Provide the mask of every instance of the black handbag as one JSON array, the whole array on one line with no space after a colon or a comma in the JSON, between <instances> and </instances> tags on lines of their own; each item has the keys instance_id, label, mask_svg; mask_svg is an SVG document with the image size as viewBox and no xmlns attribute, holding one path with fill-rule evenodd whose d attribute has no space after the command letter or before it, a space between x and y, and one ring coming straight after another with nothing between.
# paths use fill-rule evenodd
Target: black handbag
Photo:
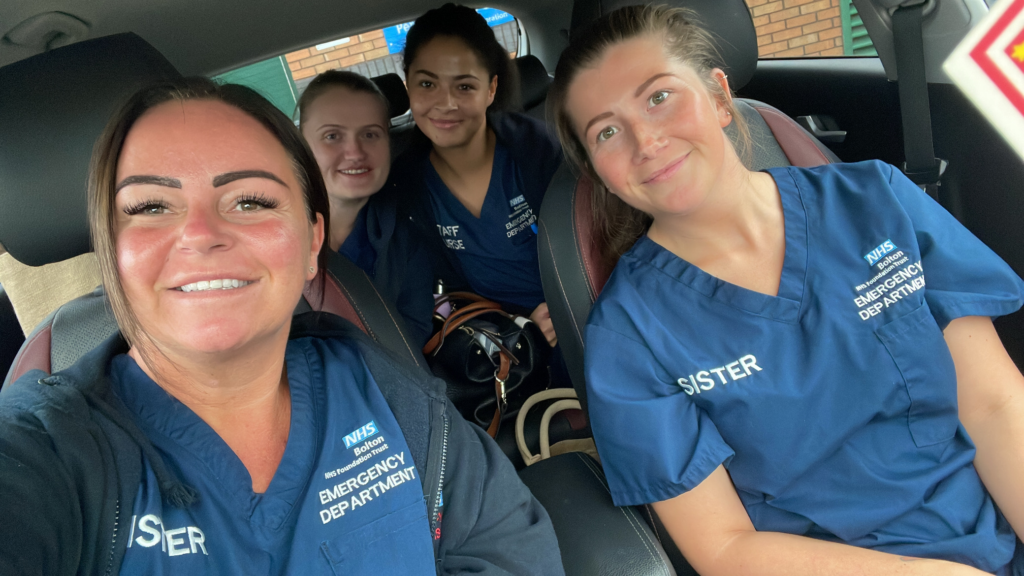
<instances>
[{"instance_id":1,"label":"black handbag","mask_svg":"<svg viewBox=\"0 0 1024 576\"><path fill-rule=\"evenodd\" d=\"M435 305L435 318L441 325L423 349L433 372L447 382L448 396L464 418L487 429L488 434L495 437L503 419L514 415L530 395L547 387L549 383L548 364L551 349L539 328L526 318L505 313L498 304L468 292L453 292L438 299ZM451 311L445 319L437 311L446 304L451 304Z\"/></svg>"}]
</instances>

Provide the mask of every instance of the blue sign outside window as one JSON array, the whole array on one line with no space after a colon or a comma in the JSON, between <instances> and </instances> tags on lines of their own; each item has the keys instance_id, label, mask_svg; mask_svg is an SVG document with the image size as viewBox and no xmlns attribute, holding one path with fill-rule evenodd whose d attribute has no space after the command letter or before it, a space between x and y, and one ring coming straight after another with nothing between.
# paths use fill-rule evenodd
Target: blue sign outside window
<instances>
[{"instance_id":1,"label":"blue sign outside window","mask_svg":"<svg viewBox=\"0 0 1024 576\"><path fill-rule=\"evenodd\" d=\"M384 33L390 54L400 53L404 48L407 33L412 26L414 22L409 22L384 28ZM485 18L490 27L494 27L514 20L514 17L510 14L500 10L492 8L481 8L476 11Z\"/></svg>"}]
</instances>

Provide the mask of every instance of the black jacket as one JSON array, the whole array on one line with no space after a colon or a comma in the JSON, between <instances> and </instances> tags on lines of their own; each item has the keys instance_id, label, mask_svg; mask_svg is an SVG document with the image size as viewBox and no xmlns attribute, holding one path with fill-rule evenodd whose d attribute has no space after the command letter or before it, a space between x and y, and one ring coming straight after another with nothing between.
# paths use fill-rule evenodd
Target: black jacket
<instances>
[{"instance_id":1,"label":"black jacket","mask_svg":"<svg viewBox=\"0 0 1024 576\"><path fill-rule=\"evenodd\" d=\"M128 351L123 338L117 333L68 369L49 376L40 371L32 371L0 391L0 491L4 507L0 519L0 574L54 574L117 575L128 544L128 522L141 479L143 457L153 468L166 503L183 508L201 497L172 474L111 389L106 370L114 355ZM485 433L461 419L445 396L442 382L394 359L347 322L326 314L306 313L294 319L291 337L345 338L355 341L368 367L400 425L421 478L432 531L440 528L440 539L433 541L439 574L467 572L493 574L563 574L556 538L546 512L519 480L510 463ZM442 486L445 492L441 525L437 525L438 498Z\"/></svg>"},{"instance_id":2,"label":"black jacket","mask_svg":"<svg viewBox=\"0 0 1024 576\"><path fill-rule=\"evenodd\" d=\"M376 255L373 269L372 280L384 296L396 305L396 309L403 318L412 338L422 348L433 332L432 316L434 301L432 296L435 280L428 250L419 233L409 226L398 224L400 195L393 177L396 171L393 167L392 175L379 192L370 198L366 206L367 235Z\"/></svg>"},{"instance_id":3,"label":"black jacket","mask_svg":"<svg viewBox=\"0 0 1024 576\"><path fill-rule=\"evenodd\" d=\"M421 257L428 259L435 278L442 279L448 291L471 290L454 251L446 248L439 234L424 176L417 168L430 150L433 143L417 130L409 146L393 164L391 180L386 188L389 205L394 207L399 226L410 226L418 248L423 248ZM559 143L546 124L524 114L512 113L488 114L487 126L494 131L497 140L508 150L521 173L525 186L524 195L531 206L539 210L549 183L562 161L562 153ZM375 225L368 223L372 243ZM513 310L528 315L533 310ZM386 231L385 226L376 226L382 232Z\"/></svg>"}]
</instances>

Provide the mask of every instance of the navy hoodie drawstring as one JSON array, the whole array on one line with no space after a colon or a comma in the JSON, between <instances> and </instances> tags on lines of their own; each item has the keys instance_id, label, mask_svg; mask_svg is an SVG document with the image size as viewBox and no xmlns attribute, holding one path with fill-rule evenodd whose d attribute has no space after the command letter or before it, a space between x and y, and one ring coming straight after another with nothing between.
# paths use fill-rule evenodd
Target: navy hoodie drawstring
<instances>
[{"instance_id":1,"label":"navy hoodie drawstring","mask_svg":"<svg viewBox=\"0 0 1024 576\"><path fill-rule=\"evenodd\" d=\"M185 484L168 469L163 459L138 427L113 407L91 393L82 392L88 403L131 437L139 447L152 468L157 479L160 491L168 503L177 508L184 509L197 502L199 498L198 492L193 488Z\"/></svg>"}]
</instances>

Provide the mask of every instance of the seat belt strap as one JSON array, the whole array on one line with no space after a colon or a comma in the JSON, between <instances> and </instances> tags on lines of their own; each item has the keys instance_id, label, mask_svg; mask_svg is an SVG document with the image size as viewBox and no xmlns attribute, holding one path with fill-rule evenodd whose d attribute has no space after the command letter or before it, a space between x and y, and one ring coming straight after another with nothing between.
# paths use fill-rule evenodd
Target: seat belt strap
<instances>
[{"instance_id":1,"label":"seat belt strap","mask_svg":"<svg viewBox=\"0 0 1024 576\"><path fill-rule=\"evenodd\" d=\"M930 195L937 200L939 180L946 166L946 162L935 157L933 143L929 100L923 50L922 22L925 8L931 2L926 1L911 5L902 5L892 14L894 44L897 67L898 85L904 140L905 162L903 172Z\"/></svg>"}]
</instances>

